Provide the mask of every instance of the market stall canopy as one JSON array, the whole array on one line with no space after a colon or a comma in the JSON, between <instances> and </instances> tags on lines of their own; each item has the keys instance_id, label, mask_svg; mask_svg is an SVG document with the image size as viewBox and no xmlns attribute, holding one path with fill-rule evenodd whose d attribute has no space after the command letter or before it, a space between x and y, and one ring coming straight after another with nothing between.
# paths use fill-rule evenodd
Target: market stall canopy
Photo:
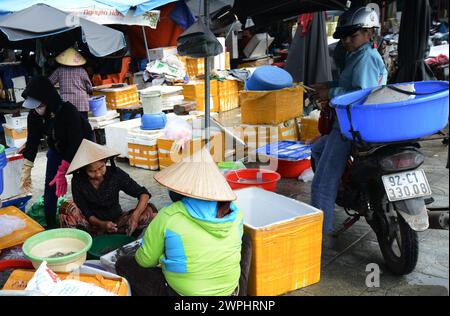
<instances>
[{"instance_id":1,"label":"market stall canopy","mask_svg":"<svg viewBox=\"0 0 450 316\"><path fill-rule=\"evenodd\" d=\"M23 10L37 4L45 4L63 11L94 22L100 24L110 24L133 25L149 26L155 29L159 18L159 11L154 9L172 2L176 2L178 0L149 0L125 1L117 0L113 1L103 0L70 0L66 1L56 0L26 0L22 1L10 0L5 0L0 2L0 15L8 14Z\"/></svg>"},{"instance_id":2,"label":"market stall canopy","mask_svg":"<svg viewBox=\"0 0 450 316\"><path fill-rule=\"evenodd\" d=\"M235 0L234 3L233 10L243 25L246 25L247 18L251 18L256 26L263 26L275 21L278 21L305 13L330 10L345 10L346 8L347 0Z\"/></svg>"},{"instance_id":3,"label":"market stall canopy","mask_svg":"<svg viewBox=\"0 0 450 316\"><path fill-rule=\"evenodd\" d=\"M219 10L224 7L228 6L232 7L235 1L236 0L209 0L209 13L213 13ZM203 16L204 14L204 0L187 0L186 2L191 11L197 16Z\"/></svg>"},{"instance_id":4,"label":"market stall canopy","mask_svg":"<svg viewBox=\"0 0 450 316\"><path fill-rule=\"evenodd\" d=\"M22 10L6 15L0 17L0 30L6 35L8 42L17 42L36 39L59 34L77 29L81 29L81 37L83 42L87 44L90 52L97 57L102 57L118 51L127 46L122 32L101 25L82 18L76 18L72 15L52 7L45 4L37 4Z\"/></svg>"}]
</instances>

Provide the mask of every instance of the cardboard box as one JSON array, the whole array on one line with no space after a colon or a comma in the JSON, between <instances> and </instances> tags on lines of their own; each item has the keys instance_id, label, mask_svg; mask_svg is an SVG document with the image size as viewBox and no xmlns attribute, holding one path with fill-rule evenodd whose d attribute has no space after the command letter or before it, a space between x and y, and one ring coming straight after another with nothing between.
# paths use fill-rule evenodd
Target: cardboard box
<instances>
[{"instance_id":1,"label":"cardboard box","mask_svg":"<svg viewBox=\"0 0 450 316\"><path fill-rule=\"evenodd\" d=\"M173 47L163 47L151 49L148 50L149 54L150 61L157 60L161 60L165 58L173 55L177 55L178 51L176 46L171 46Z\"/></svg>"},{"instance_id":2,"label":"cardboard box","mask_svg":"<svg viewBox=\"0 0 450 316\"><path fill-rule=\"evenodd\" d=\"M309 205L287 197L255 187L235 191L238 199L234 202L244 214L244 229L251 237L253 248L252 260L250 270L248 288L248 295L255 296L272 296L279 295L320 282L321 264L322 236L323 212Z\"/></svg>"},{"instance_id":3,"label":"cardboard box","mask_svg":"<svg viewBox=\"0 0 450 316\"><path fill-rule=\"evenodd\" d=\"M254 58L261 57L266 55L268 49L274 40L274 38L268 35L270 34L266 33L260 33L254 35L243 50L244 53L247 58Z\"/></svg>"},{"instance_id":4,"label":"cardboard box","mask_svg":"<svg viewBox=\"0 0 450 316\"><path fill-rule=\"evenodd\" d=\"M318 124L318 120L316 119L304 117L300 119L299 118L300 126L300 140L303 142L310 142L321 135L319 131Z\"/></svg>"},{"instance_id":5,"label":"cardboard box","mask_svg":"<svg viewBox=\"0 0 450 316\"><path fill-rule=\"evenodd\" d=\"M273 125L281 123L297 117L301 116L303 112L303 95L304 91L301 86L300 86L278 90L270 91L241 91L239 95L241 110L241 122L244 124L255 124L253 125L264 124Z\"/></svg>"},{"instance_id":6,"label":"cardboard box","mask_svg":"<svg viewBox=\"0 0 450 316\"><path fill-rule=\"evenodd\" d=\"M263 57L265 58L260 58L256 60L251 61L243 62L238 65L238 68L254 68L259 67L265 65L272 65L274 61L273 62L273 58L267 57Z\"/></svg>"}]
</instances>

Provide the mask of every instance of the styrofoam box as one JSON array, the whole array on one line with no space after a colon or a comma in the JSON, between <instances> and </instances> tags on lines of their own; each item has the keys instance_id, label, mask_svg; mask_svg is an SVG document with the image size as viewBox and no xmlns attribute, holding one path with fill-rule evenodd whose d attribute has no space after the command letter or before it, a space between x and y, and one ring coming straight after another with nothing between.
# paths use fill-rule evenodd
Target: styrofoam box
<instances>
[{"instance_id":1,"label":"styrofoam box","mask_svg":"<svg viewBox=\"0 0 450 316\"><path fill-rule=\"evenodd\" d=\"M6 125L8 128L15 129L23 129L27 128L27 120L28 114L23 114L14 118L12 114L5 114L4 117L5 117Z\"/></svg>"},{"instance_id":2,"label":"styrofoam box","mask_svg":"<svg viewBox=\"0 0 450 316\"><path fill-rule=\"evenodd\" d=\"M128 143L127 139L128 135L128 131L136 127L141 126L141 119L141 118L124 121L106 126L105 131L106 144L108 147L117 151L120 153L120 157L128 158Z\"/></svg>"},{"instance_id":3,"label":"styrofoam box","mask_svg":"<svg viewBox=\"0 0 450 316\"><path fill-rule=\"evenodd\" d=\"M5 141L7 146L10 147L14 147L19 148L26 143L27 139L28 138L15 139L8 136L5 136Z\"/></svg>"},{"instance_id":4,"label":"styrofoam box","mask_svg":"<svg viewBox=\"0 0 450 316\"><path fill-rule=\"evenodd\" d=\"M23 155L13 155L11 156L7 156L7 160L8 160L7 164L3 170L4 174L3 176L4 182L4 190L0 196L0 200L5 200L22 193L20 188L20 184L21 172L24 160Z\"/></svg>"}]
</instances>

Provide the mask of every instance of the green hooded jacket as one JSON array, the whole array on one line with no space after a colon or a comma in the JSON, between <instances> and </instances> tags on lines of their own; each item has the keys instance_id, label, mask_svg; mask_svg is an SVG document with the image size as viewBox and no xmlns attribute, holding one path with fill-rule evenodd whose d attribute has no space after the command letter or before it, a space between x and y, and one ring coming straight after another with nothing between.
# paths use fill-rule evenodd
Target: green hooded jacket
<instances>
[{"instance_id":1,"label":"green hooded jacket","mask_svg":"<svg viewBox=\"0 0 450 316\"><path fill-rule=\"evenodd\" d=\"M161 210L149 226L144 236L142 243L135 256L137 263L143 267L155 267L160 263L167 282L178 294L185 296L227 296L232 294L238 285L240 274L240 265L243 228L243 215L232 202L231 207L232 212L223 218L215 218L217 211L217 202L204 201L191 198L186 198Z\"/></svg>"}]
</instances>

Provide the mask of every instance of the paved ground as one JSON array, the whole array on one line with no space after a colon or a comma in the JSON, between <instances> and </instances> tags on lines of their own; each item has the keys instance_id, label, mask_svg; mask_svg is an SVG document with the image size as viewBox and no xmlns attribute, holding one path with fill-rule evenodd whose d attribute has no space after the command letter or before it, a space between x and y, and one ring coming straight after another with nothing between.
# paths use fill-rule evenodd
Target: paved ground
<instances>
[{"instance_id":1,"label":"paved ground","mask_svg":"<svg viewBox=\"0 0 450 316\"><path fill-rule=\"evenodd\" d=\"M324 244L323 249L321 279L320 283L286 294L295 296L334 295L356 296L363 295L449 295L449 232L440 230L429 230L420 234L420 248L419 261L415 271L408 275L400 277L392 275L385 269L380 251L374 234L363 219L337 238ZM423 151L428 157L423 167L426 172L436 200L435 206L449 205L449 171L445 167L447 159L447 148L439 141L423 142ZM156 183L153 178L154 173L141 169L131 168L125 160L117 164L125 170L140 183L150 189L153 196L152 201L159 209L170 202L167 191ZM302 183L295 180L282 179L277 192L308 203L310 195L310 183ZM43 191L43 182L45 171L45 153L39 153L32 175L35 186L34 197L40 196ZM366 266L371 263L376 263L381 267L380 288L368 288L365 281L367 276ZM347 217L344 211L337 209L335 217L336 229ZM135 201L123 195L123 209L132 209L135 205Z\"/></svg>"}]
</instances>

